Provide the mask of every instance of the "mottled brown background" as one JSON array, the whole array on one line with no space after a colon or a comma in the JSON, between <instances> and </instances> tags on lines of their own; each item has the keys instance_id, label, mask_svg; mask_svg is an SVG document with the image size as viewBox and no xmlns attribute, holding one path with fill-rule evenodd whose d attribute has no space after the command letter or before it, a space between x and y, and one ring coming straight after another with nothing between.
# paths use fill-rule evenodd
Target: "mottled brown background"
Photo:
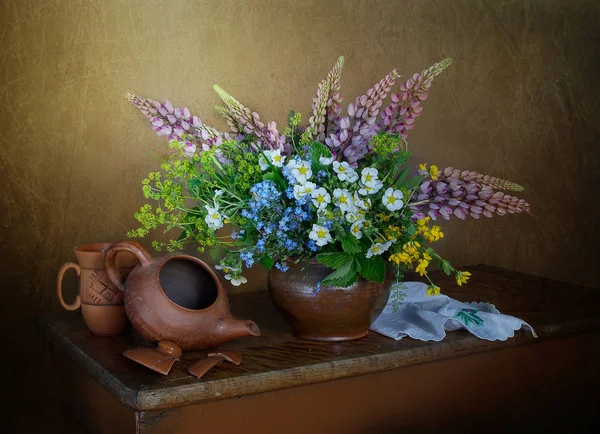
<instances>
[{"instance_id":1,"label":"mottled brown background","mask_svg":"<svg viewBox=\"0 0 600 434\"><path fill-rule=\"evenodd\" d=\"M132 214L142 201L140 181L147 172L156 169L165 140L156 136L139 113L122 98L126 90L187 107L208 123L224 128L224 123L211 110L218 101L210 86L217 82L244 103L281 125L290 108L307 113L316 85L342 53L347 59L342 85L347 104L396 66L406 77L449 55L456 63L436 81L409 141L417 160L486 172L523 184L535 214L445 223L446 239L439 250L457 264L485 263L591 286L600 286L600 273L596 258L597 244L599 158L598 153L600 101L597 83L600 43L598 2L593 0L514 0L328 1L324 0L274 1L82 1L0 0L0 133L0 249L2 256L2 327L8 336L4 348L21 345L4 372L30 390L46 375L33 369L39 348L33 342L36 316L59 308L54 295L54 277L61 263L73 259L71 248L81 243L119 239L135 224ZM29 371L24 376L18 365Z\"/></svg>"}]
</instances>

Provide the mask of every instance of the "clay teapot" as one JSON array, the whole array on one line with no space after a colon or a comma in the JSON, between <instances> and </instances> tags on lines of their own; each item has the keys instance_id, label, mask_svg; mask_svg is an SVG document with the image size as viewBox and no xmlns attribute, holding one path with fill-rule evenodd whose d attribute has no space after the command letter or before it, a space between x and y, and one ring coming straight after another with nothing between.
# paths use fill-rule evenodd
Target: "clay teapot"
<instances>
[{"instance_id":1,"label":"clay teapot","mask_svg":"<svg viewBox=\"0 0 600 434\"><path fill-rule=\"evenodd\" d=\"M228 298L217 276L206 263L195 257L187 255L177 255L154 259L146 249L138 243L130 240L123 240L112 244L105 254L105 267L107 275L113 284L124 293L125 310L134 328L147 340L152 342L163 341L176 344L183 350L197 350L215 347L238 337L260 335L259 327L252 321L235 319L230 313ZM123 251L135 254L140 263L130 273L123 284L115 262L116 254Z\"/></svg>"}]
</instances>

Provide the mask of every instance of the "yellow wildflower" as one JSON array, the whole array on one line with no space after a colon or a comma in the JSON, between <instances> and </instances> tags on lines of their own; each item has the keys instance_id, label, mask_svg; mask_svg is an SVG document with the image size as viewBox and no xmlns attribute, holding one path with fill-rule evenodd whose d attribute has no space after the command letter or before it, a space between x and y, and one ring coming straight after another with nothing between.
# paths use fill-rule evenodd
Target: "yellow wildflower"
<instances>
[{"instance_id":1,"label":"yellow wildflower","mask_svg":"<svg viewBox=\"0 0 600 434\"><path fill-rule=\"evenodd\" d=\"M430 262L424 259L420 259L422 260L419 260L419 263L415 270L417 272L422 276L426 273L426 269Z\"/></svg>"},{"instance_id":2,"label":"yellow wildflower","mask_svg":"<svg viewBox=\"0 0 600 434\"><path fill-rule=\"evenodd\" d=\"M388 238L388 240L401 238L402 234L402 231L400 227L389 225L386 231L386 235Z\"/></svg>"},{"instance_id":3,"label":"yellow wildflower","mask_svg":"<svg viewBox=\"0 0 600 434\"><path fill-rule=\"evenodd\" d=\"M432 257L426 252L424 252L422 256L424 260L431 261L432 259Z\"/></svg>"},{"instance_id":4,"label":"yellow wildflower","mask_svg":"<svg viewBox=\"0 0 600 434\"><path fill-rule=\"evenodd\" d=\"M428 215L427 217L417 220L418 227L427 226L430 220L430 218Z\"/></svg>"},{"instance_id":5,"label":"yellow wildflower","mask_svg":"<svg viewBox=\"0 0 600 434\"><path fill-rule=\"evenodd\" d=\"M398 266L401 262L402 263L406 265L409 266L413 263L412 262L411 256L406 253L395 253L390 256L389 260L397 264Z\"/></svg>"},{"instance_id":6,"label":"yellow wildflower","mask_svg":"<svg viewBox=\"0 0 600 434\"><path fill-rule=\"evenodd\" d=\"M382 221L387 222L390 220L390 216L388 215L382 214L378 214L378 216Z\"/></svg>"},{"instance_id":7,"label":"yellow wildflower","mask_svg":"<svg viewBox=\"0 0 600 434\"><path fill-rule=\"evenodd\" d=\"M438 241L440 239L444 237L444 235L439 226L434 226L430 228L425 228L425 230L421 231L422 235L426 238L427 241L432 242Z\"/></svg>"},{"instance_id":8,"label":"yellow wildflower","mask_svg":"<svg viewBox=\"0 0 600 434\"><path fill-rule=\"evenodd\" d=\"M433 284L431 284L427 289L427 295L429 296L436 295L440 295L441 292L439 287Z\"/></svg>"},{"instance_id":9,"label":"yellow wildflower","mask_svg":"<svg viewBox=\"0 0 600 434\"><path fill-rule=\"evenodd\" d=\"M455 276L456 280L458 286L462 286L462 284L467 282L471 275L471 273L466 271L458 271Z\"/></svg>"},{"instance_id":10,"label":"yellow wildflower","mask_svg":"<svg viewBox=\"0 0 600 434\"><path fill-rule=\"evenodd\" d=\"M432 180L438 180L439 175L440 173L439 168L435 165L431 165L428 169L427 167L427 163L424 163L419 165L419 169L423 171L427 171L429 174Z\"/></svg>"}]
</instances>

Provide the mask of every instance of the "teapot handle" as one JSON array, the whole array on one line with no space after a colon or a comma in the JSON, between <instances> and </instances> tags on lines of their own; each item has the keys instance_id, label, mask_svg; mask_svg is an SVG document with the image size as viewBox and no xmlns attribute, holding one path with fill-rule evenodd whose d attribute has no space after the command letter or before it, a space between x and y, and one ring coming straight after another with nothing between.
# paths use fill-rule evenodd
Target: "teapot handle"
<instances>
[{"instance_id":1,"label":"teapot handle","mask_svg":"<svg viewBox=\"0 0 600 434\"><path fill-rule=\"evenodd\" d=\"M113 243L106 252L104 258L105 270L110 281L120 290L124 292L126 290L120 274L116 265L116 257L118 252L126 251L135 255L140 262L142 267L146 266L154 262L154 260L148 251L141 245L135 241L127 240L123 240Z\"/></svg>"}]
</instances>

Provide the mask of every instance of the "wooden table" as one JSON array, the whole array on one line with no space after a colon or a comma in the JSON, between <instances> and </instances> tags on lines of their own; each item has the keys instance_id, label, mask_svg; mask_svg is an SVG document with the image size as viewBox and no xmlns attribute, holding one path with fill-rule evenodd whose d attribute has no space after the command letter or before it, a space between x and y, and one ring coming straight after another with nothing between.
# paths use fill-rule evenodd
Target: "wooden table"
<instances>
[{"instance_id":1,"label":"wooden table","mask_svg":"<svg viewBox=\"0 0 600 434\"><path fill-rule=\"evenodd\" d=\"M343 343L320 343L296 339L263 291L230 296L232 309L235 316L256 320L263 336L238 339L221 347L243 353L242 365L220 364L199 381L187 372L188 365L207 355L208 351L185 353L168 376L162 376L122 357L123 350L146 344L134 333L108 339L91 335L78 314L68 312L43 317L40 322L53 352L56 389L65 399L73 415L83 420L93 433L199 433L203 432L292 433L385 433L407 429L411 432L476 432L485 427L486 432L539 428L551 430L589 427L584 411L598 406L597 392L591 400L584 397L584 390L597 390L600 380L597 370L600 352L600 318L596 307L600 299L600 292L488 266L467 267L473 274L470 284L460 288L449 278L437 276L445 293L461 301L490 301L502 312L523 318L535 328L538 338L522 330L506 342L487 342L462 331L450 332L442 342L422 342L407 338L396 341L372 332L361 340Z\"/></svg>"}]
</instances>

